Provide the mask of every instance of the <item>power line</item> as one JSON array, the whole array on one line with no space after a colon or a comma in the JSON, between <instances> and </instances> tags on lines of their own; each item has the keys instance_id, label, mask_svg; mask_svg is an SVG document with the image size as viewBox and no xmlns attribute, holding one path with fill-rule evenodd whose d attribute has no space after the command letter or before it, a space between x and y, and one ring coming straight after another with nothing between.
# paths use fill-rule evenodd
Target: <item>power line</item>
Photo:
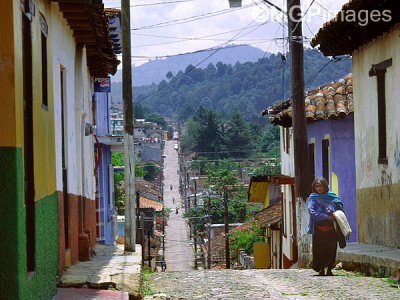
<instances>
[{"instance_id":1,"label":"power line","mask_svg":"<svg viewBox=\"0 0 400 300\"><path fill-rule=\"evenodd\" d=\"M131 29L131 31L139 30L156 28L174 25L177 25L202 19L216 16L224 14L233 12L255 6L255 4L250 4L248 5L233 9L225 9L217 11L207 13L194 16L178 19L173 20L150 25L146 25L144 26Z\"/></svg>"},{"instance_id":2,"label":"power line","mask_svg":"<svg viewBox=\"0 0 400 300\"><path fill-rule=\"evenodd\" d=\"M138 7L153 6L157 5L172 4L186 2L192 2L197 0L175 0L177 1L159 2L152 3L136 4L131 5L128 7ZM112 6L106 8L112 8L119 9L121 8L120 4L119 6Z\"/></svg>"},{"instance_id":3,"label":"power line","mask_svg":"<svg viewBox=\"0 0 400 300\"><path fill-rule=\"evenodd\" d=\"M234 32L240 31L244 28L241 28L233 30L217 33L212 34L198 37L176 37L160 35L145 34L141 33L134 32L133 35L138 35L142 36L155 37L165 38L180 39L191 39L204 38L216 36ZM247 27L250 28L256 27L259 25L257 24L258 25L254 25Z\"/></svg>"},{"instance_id":4,"label":"power line","mask_svg":"<svg viewBox=\"0 0 400 300\"><path fill-rule=\"evenodd\" d=\"M140 102L145 99L166 88L170 86L171 83L176 81L177 79L182 77L191 71L214 55L216 53L221 50L223 46L228 44L230 42L234 41L243 31L247 29L247 26L251 26L249 25L256 21L253 20L229 41L218 46L220 47L218 48L209 55L194 66L191 68L187 70L180 76L175 76L168 84L164 85L161 89L157 89L157 90L147 95L135 102ZM263 26L266 23L260 23L259 27ZM255 29L251 31L246 33L247 34L259 28L257 26Z\"/></svg>"},{"instance_id":5,"label":"power line","mask_svg":"<svg viewBox=\"0 0 400 300\"><path fill-rule=\"evenodd\" d=\"M155 46L169 44L184 42L195 41L228 41L225 39L186 39L184 40L174 41L157 43L153 44L137 45L132 47L135 48L146 47ZM275 39L260 39L256 38L258 39L235 40L239 42L250 42L247 44L256 44L277 40Z\"/></svg>"}]
</instances>

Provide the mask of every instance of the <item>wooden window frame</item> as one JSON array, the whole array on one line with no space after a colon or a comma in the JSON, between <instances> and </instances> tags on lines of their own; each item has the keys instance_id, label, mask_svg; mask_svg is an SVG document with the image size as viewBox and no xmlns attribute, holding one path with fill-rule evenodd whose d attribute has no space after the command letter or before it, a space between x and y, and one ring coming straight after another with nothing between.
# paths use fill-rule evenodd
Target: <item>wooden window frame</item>
<instances>
[{"instance_id":1,"label":"wooden window frame","mask_svg":"<svg viewBox=\"0 0 400 300\"><path fill-rule=\"evenodd\" d=\"M392 58L391 58L380 63L373 65L369 71L369 76L372 77L377 76L378 112L378 143L379 147L378 164L388 164L387 151L387 145L386 106L386 84L385 80L387 68L392 67Z\"/></svg>"},{"instance_id":2,"label":"wooden window frame","mask_svg":"<svg viewBox=\"0 0 400 300\"><path fill-rule=\"evenodd\" d=\"M39 17L41 32L41 52L42 74L42 108L46 110L48 110L48 57L47 52L48 54L47 47L48 25L42 13L39 13Z\"/></svg>"},{"instance_id":3,"label":"wooden window frame","mask_svg":"<svg viewBox=\"0 0 400 300\"><path fill-rule=\"evenodd\" d=\"M330 183L330 168L329 153L330 143L329 139L324 139L321 144L322 148L322 173L323 177L327 180L328 183Z\"/></svg>"},{"instance_id":4,"label":"wooden window frame","mask_svg":"<svg viewBox=\"0 0 400 300\"><path fill-rule=\"evenodd\" d=\"M315 143L313 142L308 145L308 156L309 160L310 174L312 179L314 180L315 176Z\"/></svg>"}]
</instances>

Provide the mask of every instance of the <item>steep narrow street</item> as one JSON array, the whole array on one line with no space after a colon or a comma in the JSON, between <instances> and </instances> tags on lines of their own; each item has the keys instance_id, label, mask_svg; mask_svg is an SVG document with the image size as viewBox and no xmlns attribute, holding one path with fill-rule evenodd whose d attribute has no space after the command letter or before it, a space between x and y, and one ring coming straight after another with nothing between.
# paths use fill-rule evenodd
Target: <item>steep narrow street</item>
<instances>
[{"instance_id":1,"label":"steep narrow street","mask_svg":"<svg viewBox=\"0 0 400 300\"><path fill-rule=\"evenodd\" d=\"M165 148L165 153L166 157L164 161L164 205L172 209L168 224L165 229L165 258L167 266L167 271L186 271L191 270L194 266L194 254L191 246L189 243L189 232L185 221L182 217L184 211L178 188L179 184L179 175L176 171L179 169L178 162L178 154L174 147L177 141L166 141ZM176 207L179 207L177 215L176 213Z\"/></svg>"}]
</instances>

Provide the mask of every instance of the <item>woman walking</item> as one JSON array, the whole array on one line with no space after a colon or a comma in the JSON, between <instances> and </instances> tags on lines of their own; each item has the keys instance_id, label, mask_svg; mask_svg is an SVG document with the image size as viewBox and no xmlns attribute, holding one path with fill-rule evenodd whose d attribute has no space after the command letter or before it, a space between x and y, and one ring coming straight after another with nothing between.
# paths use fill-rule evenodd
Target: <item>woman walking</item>
<instances>
[{"instance_id":1,"label":"woman walking","mask_svg":"<svg viewBox=\"0 0 400 300\"><path fill-rule=\"evenodd\" d=\"M312 185L312 192L309 197L308 207L310 218L308 229L308 233L313 234L312 241L312 247L313 259L312 263L313 269L322 276L332 276L332 269L335 263L338 238L334 226L335 217L332 215L338 209L343 210L343 205L337 195L330 190L326 179L321 177L315 179ZM325 268L327 268L326 274L325 272Z\"/></svg>"}]
</instances>

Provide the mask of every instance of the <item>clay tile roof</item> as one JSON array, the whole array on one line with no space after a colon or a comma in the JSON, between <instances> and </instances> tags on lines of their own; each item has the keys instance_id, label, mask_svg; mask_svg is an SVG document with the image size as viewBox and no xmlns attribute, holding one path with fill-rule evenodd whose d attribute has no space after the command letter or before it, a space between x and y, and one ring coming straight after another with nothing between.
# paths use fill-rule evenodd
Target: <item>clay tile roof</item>
<instances>
[{"instance_id":1,"label":"clay tile roof","mask_svg":"<svg viewBox=\"0 0 400 300\"><path fill-rule=\"evenodd\" d=\"M160 203L156 201L143 197L140 197L140 208L153 208L157 211L162 211L163 206L162 203Z\"/></svg>"},{"instance_id":2,"label":"clay tile roof","mask_svg":"<svg viewBox=\"0 0 400 300\"><path fill-rule=\"evenodd\" d=\"M102 0L92 0L91 2L75 3L67 1L58 1L60 10L74 33L74 37L77 44L84 44L86 48L87 59L87 63L91 76L103 77L109 74L115 75L119 62L114 51L113 42L110 36L109 24L109 20L105 12Z\"/></svg>"},{"instance_id":3,"label":"clay tile roof","mask_svg":"<svg viewBox=\"0 0 400 300\"><path fill-rule=\"evenodd\" d=\"M257 212L255 216L255 220L259 220L260 222L260 227L263 228L267 228L267 227L276 225L281 221L282 215L281 203L277 203L273 205L266 208L265 208L259 212Z\"/></svg>"},{"instance_id":4,"label":"clay tile roof","mask_svg":"<svg viewBox=\"0 0 400 300\"><path fill-rule=\"evenodd\" d=\"M307 123L323 120L333 120L343 118L354 112L352 78L352 74L350 74L337 81L333 82L308 91L305 95L305 111ZM268 114L271 123L285 127L292 127L292 111L290 99L288 99L268 107L261 113L264 115Z\"/></svg>"},{"instance_id":5,"label":"clay tile roof","mask_svg":"<svg viewBox=\"0 0 400 300\"><path fill-rule=\"evenodd\" d=\"M400 23L400 4L398 0L351 0L342 6L342 8L333 19L325 23L312 40L310 45L313 47L320 45L319 49L324 55L329 56L351 54L361 46L368 43L379 36L383 33L389 31L395 24ZM382 14L378 21L367 20L367 24L360 16L356 21L349 17L345 18L351 12L359 16L360 11L368 11L366 12L378 11ZM391 20L384 18L383 11L390 11ZM363 19L365 14L363 14Z\"/></svg>"},{"instance_id":6,"label":"clay tile roof","mask_svg":"<svg viewBox=\"0 0 400 300\"><path fill-rule=\"evenodd\" d=\"M136 180L135 183L135 189L140 192L143 193L150 193L161 197L161 193L158 188L158 187L152 184L147 181L143 180Z\"/></svg>"}]
</instances>

